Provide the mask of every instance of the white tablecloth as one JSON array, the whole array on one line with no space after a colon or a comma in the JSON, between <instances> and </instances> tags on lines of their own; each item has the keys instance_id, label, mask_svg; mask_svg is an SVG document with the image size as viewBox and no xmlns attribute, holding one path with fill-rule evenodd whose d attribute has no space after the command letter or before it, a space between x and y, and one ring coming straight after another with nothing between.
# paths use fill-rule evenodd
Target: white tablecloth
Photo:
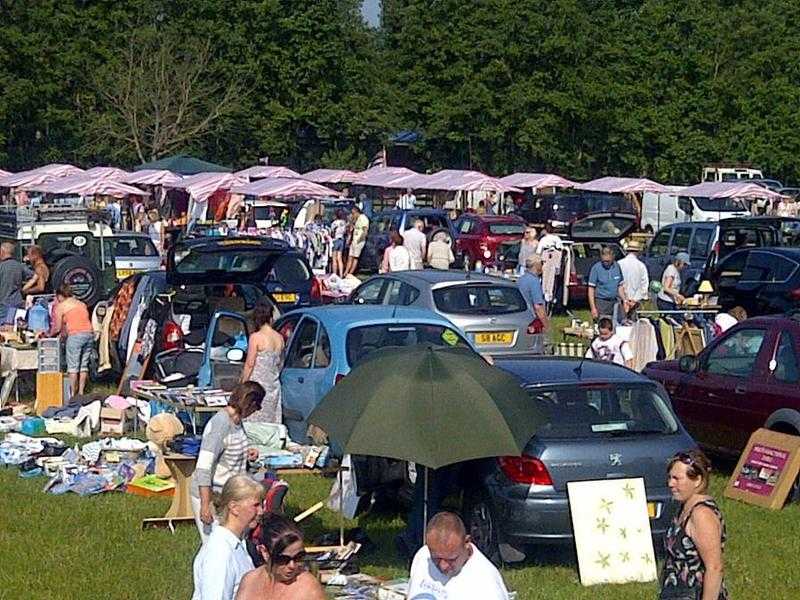
<instances>
[{"instance_id":1,"label":"white tablecloth","mask_svg":"<svg viewBox=\"0 0 800 600\"><path fill-rule=\"evenodd\" d=\"M12 372L22 370L36 370L38 366L38 352L36 348L28 349L19 349L4 345L0 347L0 377L6 377Z\"/></svg>"}]
</instances>

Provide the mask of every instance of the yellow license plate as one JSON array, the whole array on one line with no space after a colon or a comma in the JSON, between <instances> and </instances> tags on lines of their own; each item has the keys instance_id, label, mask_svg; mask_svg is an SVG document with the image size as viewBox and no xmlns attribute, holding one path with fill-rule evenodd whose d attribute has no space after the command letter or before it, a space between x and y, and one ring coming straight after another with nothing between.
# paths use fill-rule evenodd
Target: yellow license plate
<instances>
[{"instance_id":1,"label":"yellow license plate","mask_svg":"<svg viewBox=\"0 0 800 600\"><path fill-rule=\"evenodd\" d=\"M274 293L273 297L276 302L283 303L293 303L297 301L297 294L293 293Z\"/></svg>"},{"instance_id":2,"label":"yellow license plate","mask_svg":"<svg viewBox=\"0 0 800 600\"><path fill-rule=\"evenodd\" d=\"M116 275L117 279L122 280L138 272L138 269L116 269Z\"/></svg>"},{"instance_id":3,"label":"yellow license plate","mask_svg":"<svg viewBox=\"0 0 800 600\"><path fill-rule=\"evenodd\" d=\"M501 332L489 332L477 333L475 336L475 344L482 345L511 344L513 341L513 332L509 331L505 331Z\"/></svg>"},{"instance_id":4,"label":"yellow license plate","mask_svg":"<svg viewBox=\"0 0 800 600\"><path fill-rule=\"evenodd\" d=\"M657 514L657 504L654 502L648 502L647 504L648 514L649 518L653 519L656 518Z\"/></svg>"}]
</instances>

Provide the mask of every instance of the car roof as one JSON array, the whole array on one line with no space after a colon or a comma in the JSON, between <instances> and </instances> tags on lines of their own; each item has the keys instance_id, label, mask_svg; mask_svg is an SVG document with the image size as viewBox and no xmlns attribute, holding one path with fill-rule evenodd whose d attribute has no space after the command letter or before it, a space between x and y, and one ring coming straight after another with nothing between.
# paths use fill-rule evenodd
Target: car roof
<instances>
[{"instance_id":1,"label":"car roof","mask_svg":"<svg viewBox=\"0 0 800 600\"><path fill-rule=\"evenodd\" d=\"M486 222L525 222L519 215L492 215L472 213L465 213L462 217L467 217Z\"/></svg>"},{"instance_id":2,"label":"car roof","mask_svg":"<svg viewBox=\"0 0 800 600\"><path fill-rule=\"evenodd\" d=\"M426 269L424 270L402 271L379 276L380 277L389 277L410 283L434 285L444 283L464 282L462 283L478 282L514 284L513 282L504 278L478 273L470 273L459 270L446 270Z\"/></svg>"},{"instance_id":3,"label":"car roof","mask_svg":"<svg viewBox=\"0 0 800 600\"><path fill-rule=\"evenodd\" d=\"M293 248L284 240L280 239L251 236L240 236L207 236L192 238L184 238L180 243L184 248L199 249L241 250L252 249L279 250L288 250Z\"/></svg>"},{"instance_id":4,"label":"car roof","mask_svg":"<svg viewBox=\"0 0 800 600\"><path fill-rule=\"evenodd\" d=\"M775 314L771 315L752 317L740 322L735 325L736 329L749 326L761 326L765 327L778 326L784 329L787 325L794 327L800 327L800 314L796 317L784 314ZM729 331L733 331L732 327Z\"/></svg>"},{"instance_id":5,"label":"car roof","mask_svg":"<svg viewBox=\"0 0 800 600\"><path fill-rule=\"evenodd\" d=\"M447 215L447 211L442 209L428 208L416 208L405 210L395 209L384 210L377 214L376 217L400 214L405 213L428 215Z\"/></svg>"},{"instance_id":6,"label":"car roof","mask_svg":"<svg viewBox=\"0 0 800 600\"><path fill-rule=\"evenodd\" d=\"M509 372L515 376L525 385L538 385L542 386L616 383L633 384L653 384L651 380L645 376L625 367L608 362L566 357L547 357L530 355L517 357L495 357L495 365Z\"/></svg>"},{"instance_id":7,"label":"car roof","mask_svg":"<svg viewBox=\"0 0 800 600\"><path fill-rule=\"evenodd\" d=\"M738 253L761 251L766 251L787 257L800 262L800 248L794 247L787 247L766 246L762 247L757 247L741 248L732 252L722 260L724 261L728 260L728 257Z\"/></svg>"},{"instance_id":8,"label":"car roof","mask_svg":"<svg viewBox=\"0 0 800 600\"><path fill-rule=\"evenodd\" d=\"M149 234L143 232L127 231L117 231L113 233L113 237L122 237L143 238L150 239Z\"/></svg>"},{"instance_id":9,"label":"car roof","mask_svg":"<svg viewBox=\"0 0 800 600\"><path fill-rule=\"evenodd\" d=\"M376 305L324 305L297 309L289 312L285 315L301 313L311 315L318 319L326 325L335 326L363 325L378 322L419 322L431 324L440 324L455 327L450 321L434 312L426 309L408 307Z\"/></svg>"}]
</instances>

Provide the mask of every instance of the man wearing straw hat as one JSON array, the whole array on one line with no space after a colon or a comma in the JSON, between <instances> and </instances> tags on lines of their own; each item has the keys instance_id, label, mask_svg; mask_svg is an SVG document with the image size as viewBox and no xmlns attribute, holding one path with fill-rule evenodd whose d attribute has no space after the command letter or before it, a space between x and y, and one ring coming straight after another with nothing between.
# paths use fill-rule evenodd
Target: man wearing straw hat
<instances>
[{"instance_id":1,"label":"man wearing straw hat","mask_svg":"<svg viewBox=\"0 0 800 600\"><path fill-rule=\"evenodd\" d=\"M648 299L649 277L646 267L638 256L642 249L640 242L632 239L627 245L625 257L617 262L622 272L626 300L622 304L618 317L620 322L633 318L635 313L640 307L642 302Z\"/></svg>"}]
</instances>

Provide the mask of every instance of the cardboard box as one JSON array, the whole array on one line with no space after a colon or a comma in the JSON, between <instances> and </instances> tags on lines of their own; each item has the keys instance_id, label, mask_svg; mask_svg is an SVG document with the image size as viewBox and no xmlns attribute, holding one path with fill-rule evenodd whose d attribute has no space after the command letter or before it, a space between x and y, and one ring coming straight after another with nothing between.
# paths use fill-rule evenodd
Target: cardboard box
<instances>
[{"instance_id":1,"label":"cardboard box","mask_svg":"<svg viewBox=\"0 0 800 600\"><path fill-rule=\"evenodd\" d=\"M122 410L110 407L103 407L101 410L100 434L107 434L121 435L128 431L132 414L130 409Z\"/></svg>"}]
</instances>

